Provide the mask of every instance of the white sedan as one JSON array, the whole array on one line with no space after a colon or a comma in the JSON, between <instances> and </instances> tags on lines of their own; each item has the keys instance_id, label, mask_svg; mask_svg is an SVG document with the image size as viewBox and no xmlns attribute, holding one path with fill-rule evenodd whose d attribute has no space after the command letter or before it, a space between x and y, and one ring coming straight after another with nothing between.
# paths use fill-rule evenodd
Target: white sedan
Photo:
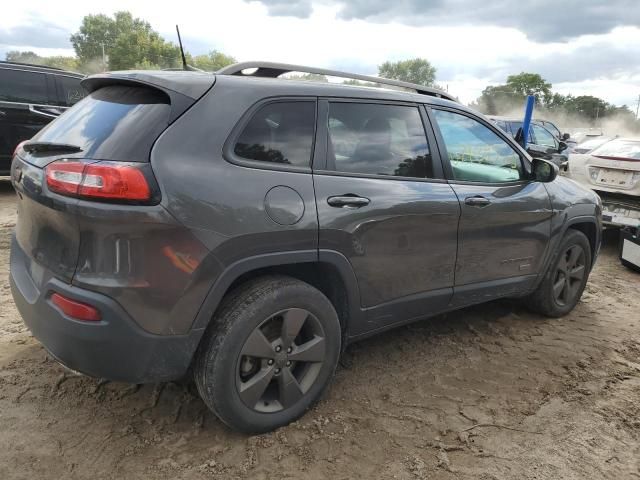
<instances>
[{"instance_id":1,"label":"white sedan","mask_svg":"<svg viewBox=\"0 0 640 480\"><path fill-rule=\"evenodd\" d=\"M586 154L570 154L566 176L596 191L603 200L603 220L606 225L617 226L626 226L640 228L640 138L617 138L603 144Z\"/></svg>"}]
</instances>

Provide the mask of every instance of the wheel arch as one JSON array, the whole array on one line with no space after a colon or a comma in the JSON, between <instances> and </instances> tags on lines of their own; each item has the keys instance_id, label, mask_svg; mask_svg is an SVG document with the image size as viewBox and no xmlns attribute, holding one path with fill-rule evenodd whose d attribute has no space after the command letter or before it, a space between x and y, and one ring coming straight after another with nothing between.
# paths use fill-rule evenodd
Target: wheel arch
<instances>
[{"instance_id":1,"label":"wheel arch","mask_svg":"<svg viewBox=\"0 0 640 480\"><path fill-rule=\"evenodd\" d=\"M570 219L567 223L562 235L563 237L570 229L577 230L584 234L588 239L591 249L591 268L594 265L599 252L601 237L601 231L599 228L595 217L583 216Z\"/></svg>"},{"instance_id":2,"label":"wheel arch","mask_svg":"<svg viewBox=\"0 0 640 480\"><path fill-rule=\"evenodd\" d=\"M261 255L247 258L230 265L216 280L207 295L192 325L192 329L204 330L210 323L222 300L229 292L250 279L269 274L281 274L290 276L310 284L327 296L336 309L341 325L343 340L347 338L347 334L353 323L362 321L364 315L360 307L360 296L356 278L350 263L342 254L331 250L309 250L307 251L285 252Z\"/></svg>"}]
</instances>

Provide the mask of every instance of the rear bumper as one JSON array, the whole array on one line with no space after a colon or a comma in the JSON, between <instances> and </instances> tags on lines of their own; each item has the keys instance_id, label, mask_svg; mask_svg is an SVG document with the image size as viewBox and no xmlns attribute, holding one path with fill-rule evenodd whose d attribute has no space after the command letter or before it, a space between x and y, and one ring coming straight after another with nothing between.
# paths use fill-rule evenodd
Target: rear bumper
<instances>
[{"instance_id":1,"label":"rear bumper","mask_svg":"<svg viewBox=\"0 0 640 480\"><path fill-rule=\"evenodd\" d=\"M601 197L603 204L603 223L608 226L625 227L640 228L640 198L636 197L609 194L602 192L597 192Z\"/></svg>"},{"instance_id":2,"label":"rear bumper","mask_svg":"<svg viewBox=\"0 0 640 480\"><path fill-rule=\"evenodd\" d=\"M187 335L155 335L142 330L116 302L106 296L70 285L51 276L38 287L28 271L29 260L13 237L11 252L10 283L14 301L25 323L33 334L59 362L71 369L91 376L132 383L146 383L173 380L185 376L203 331L195 329ZM54 292L97 307L101 313L102 320L98 322L81 322L66 316L51 302L50 295Z\"/></svg>"}]
</instances>

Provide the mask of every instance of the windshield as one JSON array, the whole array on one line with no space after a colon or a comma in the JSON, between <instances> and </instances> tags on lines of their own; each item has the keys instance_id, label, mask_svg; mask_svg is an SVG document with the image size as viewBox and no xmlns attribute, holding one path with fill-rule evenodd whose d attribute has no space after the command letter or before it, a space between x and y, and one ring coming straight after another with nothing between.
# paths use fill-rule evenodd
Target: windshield
<instances>
[{"instance_id":1,"label":"windshield","mask_svg":"<svg viewBox=\"0 0 640 480\"><path fill-rule=\"evenodd\" d=\"M615 139L599 147L592 152L592 155L597 156L605 156L640 160L640 140Z\"/></svg>"}]
</instances>

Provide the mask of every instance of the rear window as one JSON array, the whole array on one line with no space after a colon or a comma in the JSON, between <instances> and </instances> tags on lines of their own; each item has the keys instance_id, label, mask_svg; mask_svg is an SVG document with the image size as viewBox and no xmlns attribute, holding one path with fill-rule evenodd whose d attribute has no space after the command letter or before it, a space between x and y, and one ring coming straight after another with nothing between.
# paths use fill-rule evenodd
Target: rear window
<instances>
[{"instance_id":1,"label":"rear window","mask_svg":"<svg viewBox=\"0 0 640 480\"><path fill-rule=\"evenodd\" d=\"M42 73L4 69L0 69L0 101L36 104L47 104L48 102L46 75Z\"/></svg>"},{"instance_id":2,"label":"rear window","mask_svg":"<svg viewBox=\"0 0 640 480\"><path fill-rule=\"evenodd\" d=\"M87 158L141 162L148 161L151 148L156 139L168 125L171 107L168 96L159 90L142 87L123 86L117 85L104 87L91 93L63 114L33 138L38 141L70 144L82 149L81 156Z\"/></svg>"}]
</instances>

